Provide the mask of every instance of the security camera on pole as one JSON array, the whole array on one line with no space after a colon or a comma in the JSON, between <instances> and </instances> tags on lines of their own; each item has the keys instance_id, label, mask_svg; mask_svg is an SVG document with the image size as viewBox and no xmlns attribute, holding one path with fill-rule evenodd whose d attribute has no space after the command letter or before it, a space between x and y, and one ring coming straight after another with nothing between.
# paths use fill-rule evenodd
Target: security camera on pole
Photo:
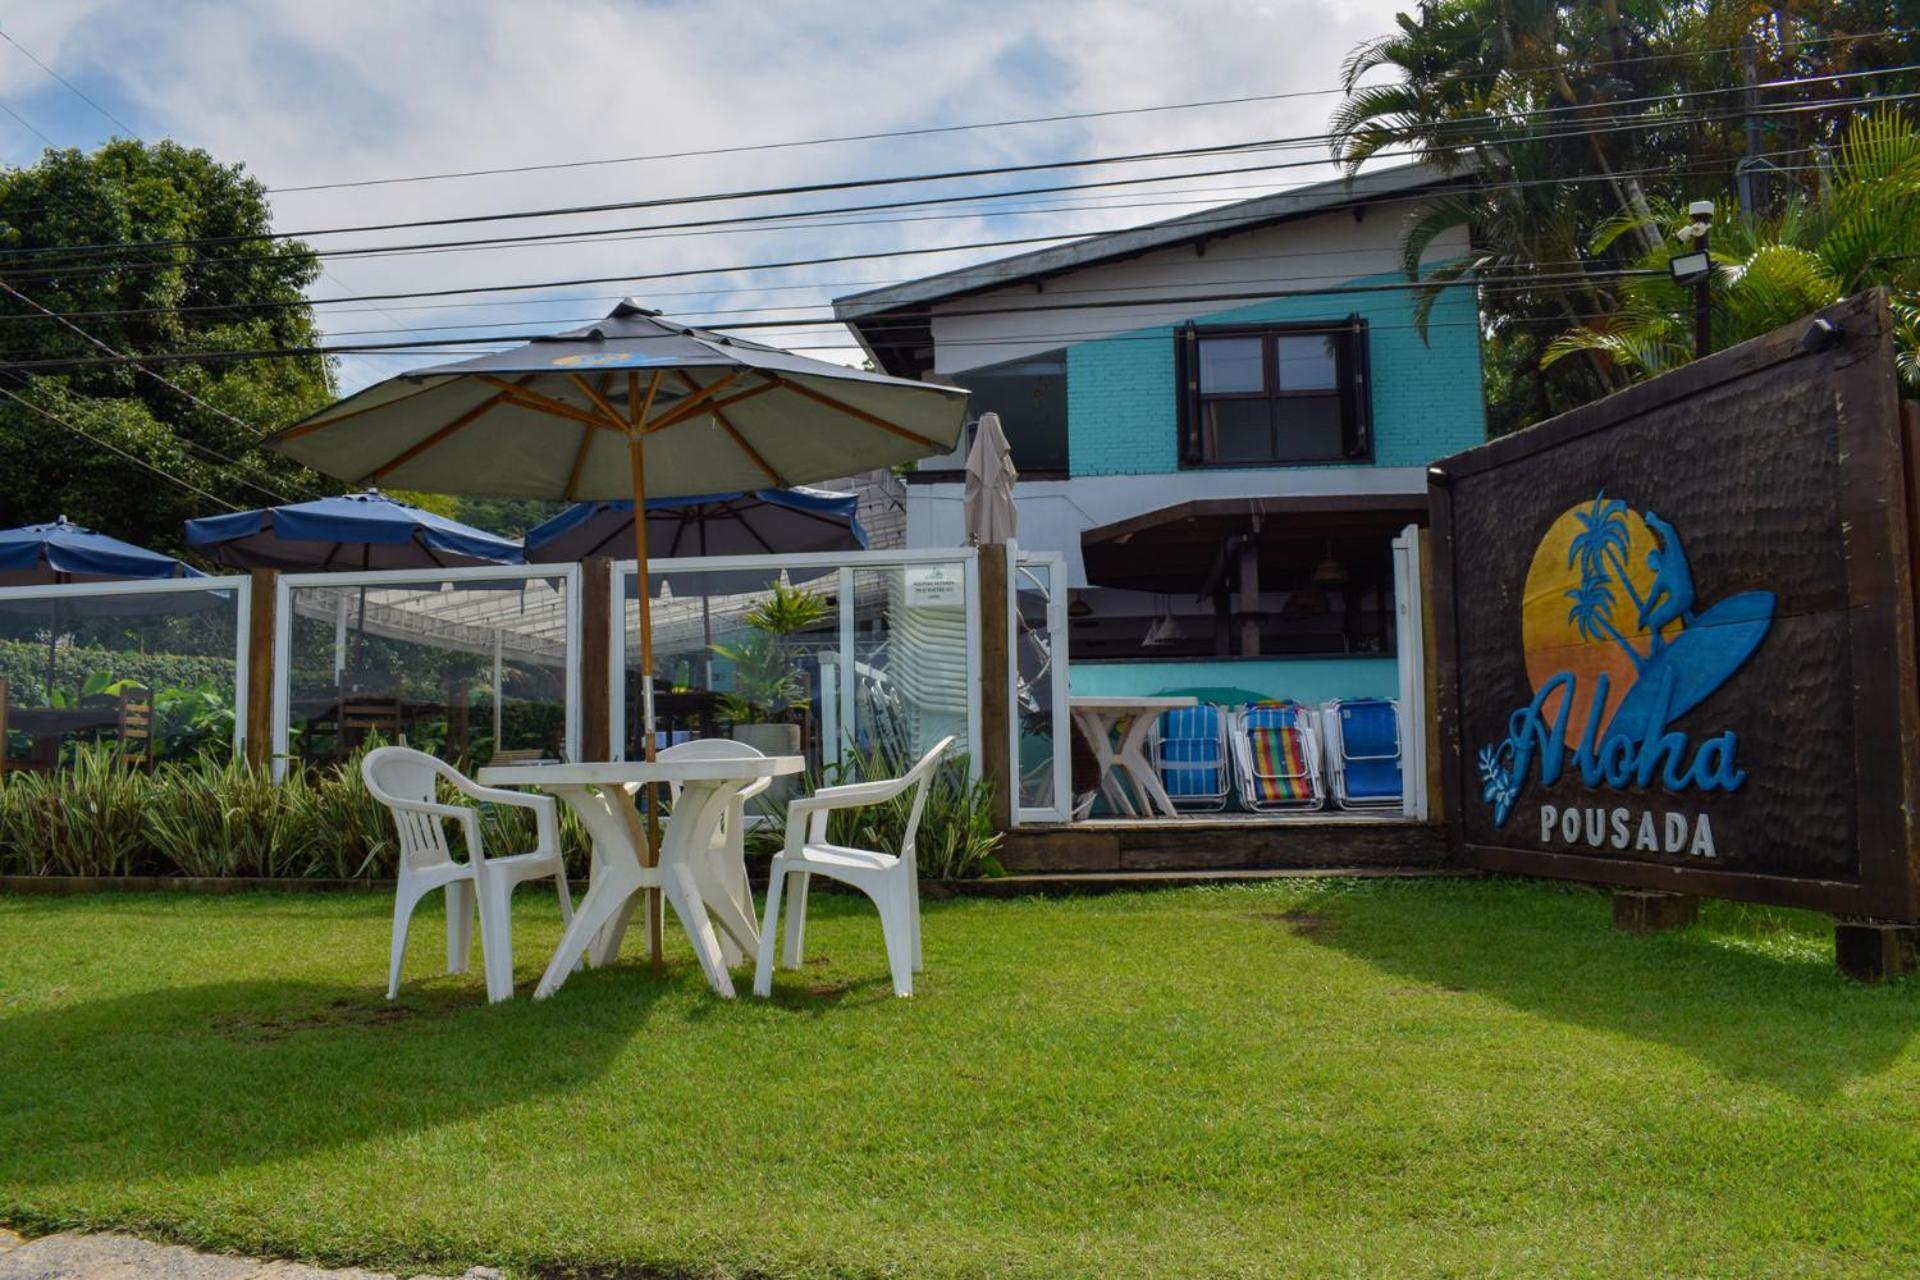
<instances>
[{"instance_id":1,"label":"security camera on pole","mask_svg":"<svg viewBox=\"0 0 1920 1280\"><path fill-rule=\"evenodd\" d=\"M1695 358L1704 358L1711 350L1711 313L1710 290L1712 269L1709 251L1709 230L1715 207L1712 201L1700 200L1689 205L1690 223L1675 234L1688 248L1670 258L1670 271L1674 281L1683 286L1692 285L1695 293Z\"/></svg>"}]
</instances>

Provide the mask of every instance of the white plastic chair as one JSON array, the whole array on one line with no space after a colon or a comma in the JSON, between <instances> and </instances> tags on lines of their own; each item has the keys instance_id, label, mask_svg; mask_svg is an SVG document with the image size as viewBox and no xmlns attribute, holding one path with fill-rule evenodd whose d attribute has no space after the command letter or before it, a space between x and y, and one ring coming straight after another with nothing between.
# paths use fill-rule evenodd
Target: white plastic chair
<instances>
[{"instance_id":1,"label":"white plastic chair","mask_svg":"<svg viewBox=\"0 0 1920 1280\"><path fill-rule=\"evenodd\" d=\"M371 794L391 811L399 835L400 855L392 933L388 999L397 995L410 918L421 899L436 888L446 890L447 972L465 972L471 947L471 931L477 905L488 1001L510 1000L514 990L511 939L511 893L520 882L551 877L556 883L563 921L571 923L572 906L559 844L556 807L552 797L478 786L445 762L415 749L392 746L373 750L362 760L362 775ZM478 811L470 806L440 802L437 783L442 780L470 799L531 809L536 819L536 848L528 853L489 858L483 850ZM448 818L462 823L469 860L454 862L444 827Z\"/></svg>"},{"instance_id":2,"label":"white plastic chair","mask_svg":"<svg viewBox=\"0 0 1920 1280\"><path fill-rule=\"evenodd\" d=\"M790 876L793 880L788 896L784 966L798 969L804 955L804 927L809 881L815 873L835 879L867 894L879 910L895 994L903 998L912 994L912 974L922 969L918 879L914 844L932 772L955 738L945 737L900 778L827 787L789 804L784 849L773 858L757 958L754 993L764 998L771 995L775 940L783 891ZM864 807L888 801L910 790L914 793L900 848L895 854L827 844L827 823L832 811Z\"/></svg>"},{"instance_id":3,"label":"white plastic chair","mask_svg":"<svg viewBox=\"0 0 1920 1280\"><path fill-rule=\"evenodd\" d=\"M736 791L712 839L709 857L699 861L693 869L698 889L718 927L722 958L730 968L758 949L759 933L754 923L755 911L747 874L744 846L746 802L767 790L773 779L763 777ZM725 739L696 739L657 752L659 762L764 758L764 754L747 744ZM678 783L671 784L671 799L678 802L682 788Z\"/></svg>"}]
</instances>

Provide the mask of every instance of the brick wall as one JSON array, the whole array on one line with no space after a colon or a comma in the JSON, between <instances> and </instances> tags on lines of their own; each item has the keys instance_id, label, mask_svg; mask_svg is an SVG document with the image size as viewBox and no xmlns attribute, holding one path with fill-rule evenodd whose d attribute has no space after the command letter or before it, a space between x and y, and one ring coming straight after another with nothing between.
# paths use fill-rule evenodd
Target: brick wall
<instances>
[{"instance_id":1,"label":"brick wall","mask_svg":"<svg viewBox=\"0 0 1920 1280\"><path fill-rule=\"evenodd\" d=\"M1279 298L1194 318L1197 324L1337 321L1356 313L1369 322L1375 466L1419 466L1482 442L1485 432L1477 312L1470 288L1451 288L1433 307L1428 341L1413 328L1412 295L1405 289ZM1076 344L1067 349L1070 464L1075 476L1169 472L1178 468L1174 328L1164 326ZM1348 283L1399 283L1400 277L1370 277Z\"/></svg>"}]
</instances>

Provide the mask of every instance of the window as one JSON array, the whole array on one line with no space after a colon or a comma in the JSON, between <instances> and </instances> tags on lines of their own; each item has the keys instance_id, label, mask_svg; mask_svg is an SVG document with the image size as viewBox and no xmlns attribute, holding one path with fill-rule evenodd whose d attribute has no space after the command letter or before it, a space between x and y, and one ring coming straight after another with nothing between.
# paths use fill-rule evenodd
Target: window
<instances>
[{"instance_id":1,"label":"window","mask_svg":"<svg viewBox=\"0 0 1920 1280\"><path fill-rule=\"evenodd\" d=\"M1183 328L1175 337L1181 389L1182 464L1243 466L1371 460L1366 323L1354 317L1339 325Z\"/></svg>"}]
</instances>

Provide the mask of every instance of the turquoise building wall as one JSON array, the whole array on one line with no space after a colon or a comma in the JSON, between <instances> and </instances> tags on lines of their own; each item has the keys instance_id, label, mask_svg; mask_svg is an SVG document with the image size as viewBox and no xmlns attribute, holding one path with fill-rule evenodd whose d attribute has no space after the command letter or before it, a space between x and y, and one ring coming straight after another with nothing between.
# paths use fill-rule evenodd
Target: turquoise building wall
<instances>
[{"instance_id":1,"label":"turquoise building wall","mask_svg":"<svg viewBox=\"0 0 1920 1280\"><path fill-rule=\"evenodd\" d=\"M1415 467L1484 442L1485 424L1477 308L1471 287L1448 289L1432 309L1428 342L1414 329L1412 292L1401 288L1278 298L1195 318L1195 324L1336 322L1356 313L1368 322L1375 467ZM1152 474L1179 471L1173 326L1161 325L1067 347L1070 469L1073 475ZM1361 277L1347 284L1405 284L1403 276ZM1270 471L1290 468L1258 467L1245 470Z\"/></svg>"}]
</instances>

